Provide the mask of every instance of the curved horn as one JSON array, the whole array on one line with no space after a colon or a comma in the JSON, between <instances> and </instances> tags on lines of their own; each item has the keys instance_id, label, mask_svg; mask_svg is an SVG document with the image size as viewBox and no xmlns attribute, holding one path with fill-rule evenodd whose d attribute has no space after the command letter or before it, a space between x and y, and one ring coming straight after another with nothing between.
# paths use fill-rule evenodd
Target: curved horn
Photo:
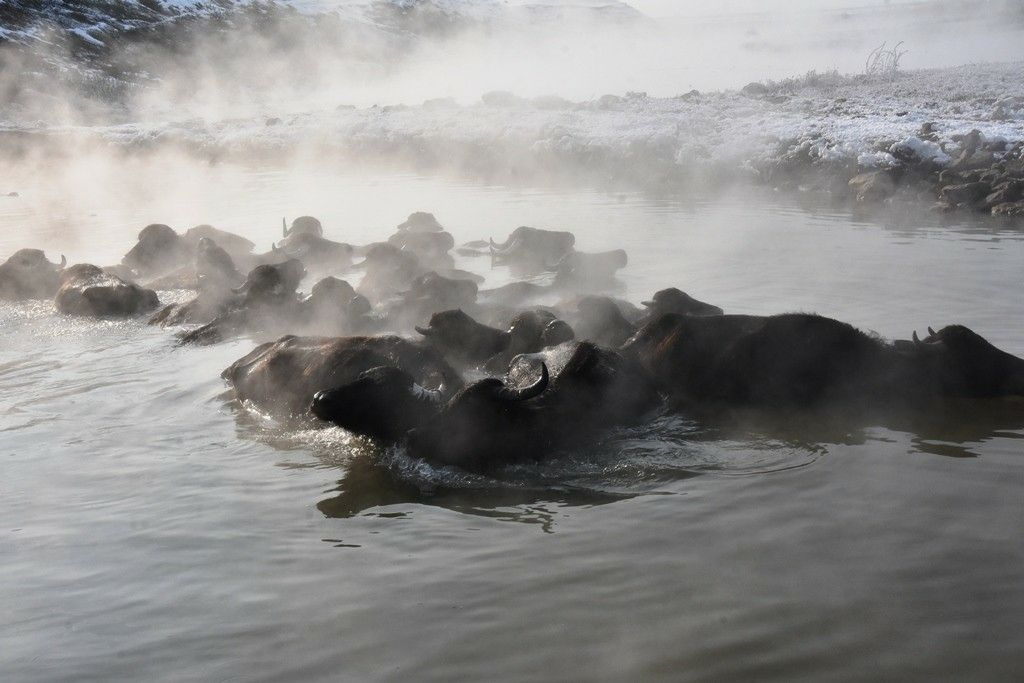
<instances>
[{"instance_id":1,"label":"curved horn","mask_svg":"<svg viewBox=\"0 0 1024 683\"><path fill-rule=\"evenodd\" d=\"M935 337L936 336L936 332L929 326L927 329L931 337Z\"/></svg>"},{"instance_id":2,"label":"curved horn","mask_svg":"<svg viewBox=\"0 0 1024 683\"><path fill-rule=\"evenodd\" d=\"M511 236L502 244L498 244L494 242L493 238L489 238L489 245L492 251L498 253L505 253L518 242L518 236L514 241Z\"/></svg>"},{"instance_id":3,"label":"curved horn","mask_svg":"<svg viewBox=\"0 0 1024 683\"><path fill-rule=\"evenodd\" d=\"M288 227L287 226L287 222L285 217L283 217L282 220L282 233L284 238L288 237L289 233Z\"/></svg>"},{"instance_id":4,"label":"curved horn","mask_svg":"<svg viewBox=\"0 0 1024 683\"><path fill-rule=\"evenodd\" d=\"M415 331L421 335L426 337L430 337L433 332L430 328L426 328L419 326L414 326Z\"/></svg>"},{"instance_id":5,"label":"curved horn","mask_svg":"<svg viewBox=\"0 0 1024 683\"><path fill-rule=\"evenodd\" d=\"M916 331L915 329L912 333L912 339L915 344L921 344L921 340L920 340Z\"/></svg>"},{"instance_id":6,"label":"curved horn","mask_svg":"<svg viewBox=\"0 0 1024 683\"><path fill-rule=\"evenodd\" d=\"M499 390L498 394L499 398L510 401L523 401L531 399L543 393L547 387L549 382L549 374L545 363L541 363L541 377L532 385L518 389L512 389L505 387Z\"/></svg>"},{"instance_id":7,"label":"curved horn","mask_svg":"<svg viewBox=\"0 0 1024 683\"><path fill-rule=\"evenodd\" d=\"M65 255L61 254L60 270L65 268L67 264L67 260Z\"/></svg>"}]
</instances>

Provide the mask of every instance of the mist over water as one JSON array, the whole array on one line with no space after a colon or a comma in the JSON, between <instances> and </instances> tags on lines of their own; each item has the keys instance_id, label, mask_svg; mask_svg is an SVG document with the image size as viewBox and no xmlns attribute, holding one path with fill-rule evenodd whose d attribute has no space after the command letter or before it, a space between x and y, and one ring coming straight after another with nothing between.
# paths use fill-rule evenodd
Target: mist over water
<instances>
[{"instance_id":1,"label":"mist over water","mask_svg":"<svg viewBox=\"0 0 1024 683\"><path fill-rule=\"evenodd\" d=\"M1024 547L1021 543L1024 405L1008 402L875 425L832 414L768 416L740 411L719 423L663 411L642 425L614 430L591 445L483 475L426 463L331 426L286 423L228 399L220 373L258 341L247 334L209 347L183 346L144 316L114 320L65 316L45 301L0 302L0 556L1 680L549 680L938 680L960 671L985 680L1012 680L1024 666ZM281 238L281 217L317 216L328 239L361 245L384 240L414 211L431 211L458 243L506 236L519 225L571 231L585 252L625 249L630 262L602 292L636 303L671 285L733 313L818 312L889 339L961 322L1005 351L1024 357L1024 300L1019 296L1024 233L1020 223L969 212L938 215L914 200L867 206L819 192L786 192L733 175L664 173L692 159L663 158L662 131L599 103L603 95L669 97L826 72L860 74L870 49L904 40L903 71L1024 58L1024 20L1015 2L725 2L717 4L637 0L629 8L526 10L517 2L497 16L476 7L457 20L385 14L368 23L343 13L316 20L284 9L118 38L99 31L102 48L81 37L0 56L0 261L21 248L42 248L49 259L106 266L117 264L147 223L166 223L179 233L203 222L248 237L262 253ZM485 278L484 289L520 279L487 256L459 256L454 265ZM318 124L375 106L378 120L412 119L408 130L356 119L340 142ZM538 148L554 139L583 152L550 169ZM723 93L753 112L746 128L770 127L754 101ZM708 124L672 109L680 135ZM855 80L837 77L822 86L838 99ZM188 301L189 291L161 290L161 304ZM508 130L514 121L538 133L525 144ZM1005 96L1024 96L1020 81L1005 75ZM807 108L808 129L829 115ZM918 88L913 73L890 89ZM308 135L276 135L305 125Z\"/></svg>"}]
</instances>

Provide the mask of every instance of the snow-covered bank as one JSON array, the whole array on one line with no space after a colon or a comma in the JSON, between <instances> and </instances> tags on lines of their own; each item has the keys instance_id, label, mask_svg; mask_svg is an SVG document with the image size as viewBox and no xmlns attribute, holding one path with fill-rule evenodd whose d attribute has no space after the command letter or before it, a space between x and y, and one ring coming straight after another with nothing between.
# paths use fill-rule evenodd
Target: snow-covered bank
<instances>
[{"instance_id":1,"label":"snow-covered bank","mask_svg":"<svg viewBox=\"0 0 1024 683\"><path fill-rule=\"evenodd\" d=\"M572 102L555 97L524 100L510 93L490 93L469 107L443 100L412 106L353 108L342 105L333 110L267 119L165 121L94 127L3 126L8 137L93 139L130 149L170 145L210 155L292 154L342 158L385 155L427 166L444 165L526 173L561 167L654 178L705 171L750 174L781 182L786 173L817 166L855 170L890 167L915 155L941 166L950 162L960 148L956 138L977 129L998 155L1024 139L1024 63L1010 63L902 73L884 79L821 73L775 83L752 84L738 91L692 92L672 98L650 98L641 93L609 95L587 102Z\"/></svg>"}]
</instances>

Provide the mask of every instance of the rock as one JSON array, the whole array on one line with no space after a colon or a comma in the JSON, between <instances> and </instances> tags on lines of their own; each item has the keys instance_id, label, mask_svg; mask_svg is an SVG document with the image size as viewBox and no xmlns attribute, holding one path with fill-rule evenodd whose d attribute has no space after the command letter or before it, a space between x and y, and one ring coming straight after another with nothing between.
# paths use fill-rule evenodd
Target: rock
<instances>
[{"instance_id":1,"label":"rock","mask_svg":"<svg viewBox=\"0 0 1024 683\"><path fill-rule=\"evenodd\" d=\"M993 153L985 150L977 150L973 147L965 150L959 155L958 155L949 168L955 170L963 171L989 168L997 161Z\"/></svg>"},{"instance_id":2,"label":"rock","mask_svg":"<svg viewBox=\"0 0 1024 683\"><path fill-rule=\"evenodd\" d=\"M997 205L1016 202L1024 198L1024 181L1016 180L1009 180L992 187L992 192L985 199L985 203L987 207L991 208Z\"/></svg>"},{"instance_id":3,"label":"rock","mask_svg":"<svg viewBox=\"0 0 1024 683\"><path fill-rule=\"evenodd\" d=\"M855 192L857 201L882 201L892 196L896 190L896 185L894 174L889 170L878 170L862 173L853 177L848 184Z\"/></svg>"},{"instance_id":4,"label":"rock","mask_svg":"<svg viewBox=\"0 0 1024 683\"><path fill-rule=\"evenodd\" d=\"M752 82L743 87L740 92L745 95L757 97L758 96L762 96L768 93L768 87L762 83Z\"/></svg>"},{"instance_id":5,"label":"rock","mask_svg":"<svg viewBox=\"0 0 1024 683\"><path fill-rule=\"evenodd\" d=\"M991 212L993 216L1017 217L1024 216L1024 201L1003 203L992 207Z\"/></svg>"},{"instance_id":6,"label":"rock","mask_svg":"<svg viewBox=\"0 0 1024 683\"><path fill-rule=\"evenodd\" d=\"M955 185L949 185L942 188L940 192L942 199L955 204L973 204L984 198L991 190L991 186L986 183L980 182L974 182Z\"/></svg>"},{"instance_id":7,"label":"rock","mask_svg":"<svg viewBox=\"0 0 1024 683\"><path fill-rule=\"evenodd\" d=\"M157 295L153 290L145 289L106 272L92 264L77 264L62 272L59 287L55 299L55 304L58 311L68 314L97 317L134 315L155 308L159 303Z\"/></svg>"}]
</instances>

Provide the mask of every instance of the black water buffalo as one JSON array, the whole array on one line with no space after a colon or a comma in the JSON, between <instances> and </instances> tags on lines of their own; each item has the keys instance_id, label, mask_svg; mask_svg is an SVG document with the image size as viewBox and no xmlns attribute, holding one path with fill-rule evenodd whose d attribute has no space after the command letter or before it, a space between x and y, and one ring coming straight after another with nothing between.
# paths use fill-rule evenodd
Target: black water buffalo
<instances>
[{"instance_id":1,"label":"black water buffalo","mask_svg":"<svg viewBox=\"0 0 1024 683\"><path fill-rule=\"evenodd\" d=\"M660 398L653 381L636 361L616 352L602 349L592 344L570 342L537 356L519 356L510 368L509 379L486 378L459 391L429 420L409 433L407 441L410 454L437 464L458 466L470 470L485 470L511 462L542 458L557 450L589 442L614 427L634 423L659 405Z\"/></svg>"},{"instance_id":2,"label":"black water buffalo","mask_svg":"<svg viewBox=\"0 0 1024 683\"><path fill-rule=\"evenodd\" d=\"M0 300L46 299L54 297L59 286L60 274L68 261L62 256L60 264L51 263L47 260L43 251L36 249L21 249L13 254L7 261L0 265Z\"/></svg>"},{"instance_id":3,"label":"black water buffalo","mask_svg":"<svg viewBox=\"0 0 1024 683\"><path fill-rule=\"evenodd\" d=\"M309 267L323 270L344 271L351 268L357 248L350 244L330 240L319 236L306 233L298 233L290 236L287 240L282 240L275 247L288 257L300 260Z\"/></svg>"},{"instance_id":4,"label":"black water buffalo","mask_svg":"<svg viewBox=\"0 0 1024 683\"><path fill-rule=\"evenodd\" d=\"M733 407L802 408L835 405L870 411L919 406L946 399L1024 395L1024 361L999 350L968 328L956 325L929 334L925 340L901 341L890 344L839 321L811 314L787 314L767 317L734 315L696 317L667 314L645 325L622 349L639 360L678 403L702 409Z\"/></svg>"},{"instance_id":5,"label":"black water buffalo","mask_svg":"<svg viewBox=\"0 0 1024 683\"><path fill-rule=\"evenodd\" d=\"M332 277L320 279L312 288L308 297L302 300L296 324L301 327L303 334L344 335L363 333L375 326L375 321L371 319L372 308L368 300L356 292L348 282Z\"/></svg>"},{"instance_id":6,"label":"black water buffalo","mask_svg":"<svg viewBox=\"0 0 1024 683\"><path fill-rule=\"evenodd\" d=\"M246 238L231 232L221 230L207 224L202 224L189 229L181 237L186 246L193 251L197 251L201 240L205 238L211 240L228 253L234 262L244 262L247 258L251 258L256 245Z\"/></svg>"},{"instance_id":7,"label":"black water buffalo","mask_svg":"<svg viewBox=\"0 0 1024 683\"><path fill-rule=\"evenodd\" d=\"M282 218L282 239L286 240L290 237L302 234L307 234L322 237L324 233L321 222L317 218L310 216L300 216L292 221L290 228L286 220Z\"/></svg>"},{"instance_id":8,"label":"black water buffalo","mask_svg":"<svg viewBox=\"0 0 1024 683\"><path fill-rule=\"evenodd\" d=\"M402 250L415 254L420 262L426 267L438 270L444 270L454 268L454 259L448 251L455 245L454 239L451 234L443 231L437 232L399 231L388 238L388 242Z\"/></svg>"},{"instance_id":9,"label":"black water buffalo","mask_svg":"<svg viewBox=\"0 0 1024 683\"><path fill-rule=\"evenodd\" d=\"M427 326L415 326L416 331L427 339L430 344L446 357L462 363L477 365L500 353L508 347L510 339L510 333L480 323L460 309L440 311L432 315Z\"/></svg>"},{"instance_id":10,"label":"black water buffalo","mask_svg":"<svg viewBox=\"0 0 1024 683\"><path fill-rule=\"evenodd\" d=\"M647 309L646 320L653 320L665 314L672 314L702 316L713 316L722 315L723 311L720 307L697 300L675 287L660 290L653 295L651 300L641 302Z\"/></svg>"},{"instance_id":11,"label":"black water buffalo","mask_svg":"<svg viewBox=\"0 0 1024 683\"><path fill-rule=\"evenodd\" d=\"M126 254L122 259L122 265L128 268L139 277L150 278L161 276L188 265L192 257L188 244L169 226L162 224L151 224L142 229L138 236L138 242Z\"/></svg>"},{"instance_id":12,"label":"black water buffalo","mask_svg":"<svg viewBox=\"0 0 1024 683\"><path fill-rule=\"evenodd\" d=\"M416 232L440 232L445 231L443 227L431 213L421 212L414 212L402 223L397 226L397 230L401 231Z\"/></svg>"},{"instance_id":13,"label":"black water buffalo","mask_svg":"<svg viewBox=\"0 0 1024 683\"><path fill-rule=\"evenodd\" d=\"M427 327L416 326L416 331L427 339L444 356L460 363L475 366L482 365L491 371L504 372L513 357L520 354L537 352L545 348L557 345L575 338L572 329L563 321L557 319L553 313L542 309L520 312L513 317L506 332L478 322L460 309L433 314Z\"/></svg>"},{"instance_id":14,"label":"black water buffalo","mask_svg":"<svg viewBox=\"0 0 1024 683\"><path fill-rule=\"evenodd\" d=\"M456 391L462 384L461 377L432 348L393 336L325 338L288 336L262 344L222 372L222 377L230 384L237 399L280 416L303 416L307 414L317 393L354 383L362 373L377 367L392 367L407 373L417 385L436 389L443 386ZM359 405L351 406L339 394L337 402L322 398L318 414L324 419L345 422L346 411L362 409ZM386 414L394 413L399 403L384 406ZM390 396L391 401L400 401L400 396ZM327 409L333 405L337 413Z\"/></svg>"},{"instance_id":15,"label":"black water buffalo","mask_svg":"<svg viewBox=\"0 0 1024 683\"><path fill-rule=\"evenodd\" d=\"M583 296L575 301L575 311L569 306L564 315L576 332L578 339L589 340L599 345L611 348L619 347L636 332L636 327L626 316L621 305L613 298L602 296Z\"/></svg>"},{"instance_id":16,"label":"black water buffalo","mask_svg":"<svg viewBox=\"0 0 1024 683\"><path fill-rule=\"evenodd\" d=\"M571 252L575 241L575 236L569 232L545 230L522 226L515 229L503 244L490 242L491 255L496 264L507 265L524 272L541 272L547 269L549 265L558 263Z\"/></svg>"},{"instance_id":17,"label":"black water buffalo","mask_svg":"<svg viewBox=\"0 0 1024 683\"><path fill-rule=\"evenodd\" d=\"M264 264L256 267L247 275L244 284L232 291L233 297L223 311L212 320L198 328L181 335L181 342L188 344L212 344L244 333L261 334L276 334L284 331L302 311L301 300L297 290L300 283L305 274L305 269L299 261L289 260L278 264Z\"/></svg>"},{"instance_id":18,"label":"black water buffalo","mask_svg":"<svg viewBox=\"0 0 1024 683\"><path fill-rule=\"evenodd\" d=\"M450 279L431 271L413 280L408 290L400 294L387 305L385 312L389 327L394 330L408 330L421 321L440 311L474 306L477 294L477 285L471 281Z\"/></svg>"},{"instance_id":19,"label":"black water buffalo","mask_svg":"<svg viewBox=\"0 0 1024 683\"><path fill-rule=\"evenodd\" d=\"M377 366L360 373L353 381L334 388L315 392L309 410L315 417L342 427L354 433L388 443L396 442L412 430L422 425L437 414L444 400L445 388L429 390L419 385L410 373L397 367Z\"/></svg>"},{"instance_id":20,"label":"black water buffalo","mask_svg":"<svg viewBox=\"0 0 1024 683\"><path fill-rule=\"evenodd\" d=\"M343 271L351 268L357 248L351 244L333 241L324 237L321 221L309 216L303 216L294 220L290 228L285 224L283 228L283 238L274 246L282 255L302 261L307 267L323 270Z\"/></svg>"},{"instance_id":21,"label":"black water buffalo","mask_svg":"<svg viewBox=\"0 0 1024 683\"><path fill-rule=\"evenodd\" d=\"M158 298L154 290L146 289L110 274L95 265L87 264L77 264L64 270L60 276L60 285L55 296L55 303L57 310L63 313L75 315L100 317L117 316L130 316L151 310L159 304Z\"/></svg>"},{"instance_id":22,"label":"black water buffalo","mask_svg":"<svg viewBox=\"0 0 1024 683\"><path fill-rule=\"evenodd\" d=\"M363 261L354 265L354 269L364 271L364 275L357 288L360 293L376 304L409 290L414 280L427 272L414 254L402 250L392 244L384 243L376 243L368 247Z\"/></svg>"},{"instance_id":23,"label":"black water buffalo","mask_svg":"<svg viewBox=\"0 0 1024 683\"><path fill-rule=\"evenodd\" d=\"M196 279L197 296L188 302L168 305L160 311L150 320L150 324L175 325L198 323L205 323L222 313L238 299L234 289L242 284L244 280L227 251L221 248L211 238L203 237L197 241L194 268Z\"/></svg>"}]
</instances>

